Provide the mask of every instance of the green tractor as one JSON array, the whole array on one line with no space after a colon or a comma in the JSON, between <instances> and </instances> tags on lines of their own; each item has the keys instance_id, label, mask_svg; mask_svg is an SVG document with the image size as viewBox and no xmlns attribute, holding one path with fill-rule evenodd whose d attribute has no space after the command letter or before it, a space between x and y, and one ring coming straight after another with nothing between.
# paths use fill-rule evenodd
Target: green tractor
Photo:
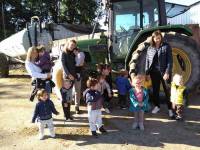
<instances>
[{"instance_id":1,"label":"green tractor","mask_svg":"<svg viewBox=\"0 0 200 150\"><path fill-rule=\"evenodd\" d=\"M183 75L184 81L189 89L195 90L200 88L200 48L198 44L192 39L190 37L192 34L191 30L185 26L181 25L167 25L167 21L165 5L165 0L108 0L106 5L108 13L108 51L107 51L109 61L117 68L115 69L121 68L125 65L126 69L130 69L130 62L135 73L144 73L145 59L146 51L145 47L149 42L149 38L154 30L161 30L165 40L171 45L173 52L173 73L179 73Z\"/></svg>"},{"instance_id":2,"label":"green tractor","mask_svg":"<svg viewBox=\"0 0 200 150\"><path fill-rule=\"evenodd\" d=\"M144 73L145 59L146 51L145 47L149 42L149 38L154 30L161 30L165 41L167 41L171 46L173 50L173 73L179 73L183 75L184 81L189 89L196 90L200 90L200 48L198 44L192 39L188 36L192 36L192 31L188 27L181 25L167 25L167 14L170 10L174 9L174 5L168 6L169 7L166 14L166 4L164 0L106 0L105 10L107 11L108 33L96 34L93 39L88 39L88 35L81 37L70 37L77 40L78 40L78 45L81 50L85 51L88 67L88 72L91 69L95 69L95 64L102 62L107 62L111 63L114 70L118 70L125 67L129 71L131 61L131 69L133 69L135 73ZM65 39L54 41L53 47L57 50L70 39L70 38Z\"/></svg>"}]
</instances>

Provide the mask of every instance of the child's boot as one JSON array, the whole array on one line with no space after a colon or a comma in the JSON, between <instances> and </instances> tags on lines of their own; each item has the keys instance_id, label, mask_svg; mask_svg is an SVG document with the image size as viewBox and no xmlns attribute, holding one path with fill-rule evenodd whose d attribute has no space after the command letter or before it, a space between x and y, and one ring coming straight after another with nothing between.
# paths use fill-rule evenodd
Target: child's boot
<instances>
[{"instance_id":1,"label":"child's boot","mask_svg":"<svg viewBox=\"0 0 200 150\"><path fill-rule=\"evenodd\" d=\"M143 122L140 122L139 125L140 130L142 130L143 132L144 128Z\"/></svg>"},{"instance_id":2,"label":"child's boot","mask_svg":"<svg viewBox=\"0 0 200 150\"><path fill-rule=\"evenodd\" d=\"M98 138L98 136L96 132L97 131L90 131L92 132L92 136L95 136L93 137Z\"/></svg>"},{"instance_id":3,"label":"child's boot","mask_svg":"<svg viewBox=\"0 0 200 150\"><path fill-rule=\"evenodd\" d=\"M137 121L136 123L135 121L132 126L132 130L133 128L134 130L137 129L138 125Z\"/></svg>"},{"instance_id":4,"label":"child's boot","mask_svg":"<svg viewBox=\"0 0 200 150\"><path fill-rule=\"evenodd\" d=\"M107 133L107 132L102 125L99 129L100 132L103 133Z\"/></svg>"}]
</instances>

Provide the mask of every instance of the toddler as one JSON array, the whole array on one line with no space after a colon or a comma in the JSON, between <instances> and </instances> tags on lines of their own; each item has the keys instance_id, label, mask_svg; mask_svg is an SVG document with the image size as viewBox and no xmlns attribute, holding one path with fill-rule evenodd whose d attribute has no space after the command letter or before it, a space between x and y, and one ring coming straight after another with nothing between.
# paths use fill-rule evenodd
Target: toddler
<instances>
[{"instance_id":1,"label":"toddler","mask_svg":"<svg viewBox=\"0 0 200 150\"><path fill-rule=\"evenodd\" d=\"M48 94L46 90L42 89L37 92L38 103L36 104L34 114L32 119L32 123L34 123L36 120L37 118L39 129L39 139L42 140L44 136L44 127L47 125L49 129L51 138L52 137L55 137L54 125L53 124L52 113L53 113L57 115L60 113L55 109L54 103L48 98Z\"/></svg>"},{"instance_id":2,"label":"toddler","mask_svg":"<svg viewBox=\"0 0 200 150\"><path fill-rule=\"evenodd\" d=\"M117 77L115 81L118 92L119 104L121 109L126 109L127 101L127 95L130 89L131 89L131 85L128 79L128 71L127 71L123 69L120 72L120 76Z\"/></svg>"},{"instance_id":3,"label":"toddler","mask_svg":"<svg viewBox=\"0 0 200 150\"><path fill-rule=\"evenodd\" d=\"M133 129L137 129L139 127L140 130L144 130L144 111L147 111L149 107L148 100L149 102L149 98L147 90L141 85L143 85L144 77L142 75L138 75L133 78L132 79L133 88L131 88L129 92L130 96L130 111L133 112L134 112L134 122L132 126Z\"/></svg>"},{"instance_id":4,"label":"toddler","mask_svg":"<svg viewBox=\"0 0 200 150\"><path fill-rule=\"evenodd\" d=\"M105 133L107 132L104 128L102 122L102 114L101 110L103 101L103 97L102 97L100 92L96 89L98 89L98 80L93 78L89 78L91 79L88 79L87 84L88 89L87 90L84 94L85 94L85 98L87 105L88 112L88 116L89 124L92 135L96 137L98 136L96 131L97 129L98 128L101 133Z\"/></svg>"},{"instance_id":5,"label":"toddler","mask_svg":"<svg viewBox=\"0 0 200 150\"><path fill-rule=\"evenodd\" d=\"M70 114L70 110L72 99L72 93L73 81L69 80L71 79L66 78L64 79L63 80L63 85L61 89L60 88L61 95L62 105L63 111L66 121L69 120L73 120L73 119Z\"/></svg>"},{"instance_id":6,"label":"toddler","mask_svg":"<svg viewBox=\"0 0 200 150\"><path fill-rule=\"evenodd\" d=\"M184 100L186 97L187 93L186 88L183 84L183 77L181 75L177 74L175 74L173 78L173 80L171 84L171 95L170 99L172 103L173 112L175 113L175 119L178 120L182 120L183 118L183 112L184 104Z\"/></svg>"},{"instance_id":7,"label":"toddler","mask_svg":"<svg viewBox=\"0 0 200 150\"><path fill-rule=\"evenodd\" d=\"M109 107L110 108L109 100L112 96L112 92L110 86L105 79L106 77L105 75L101 75L99 76L98 91L100 92L104 99L105 100L103 104L104 104L105 111L106 113L110 113Z\"/></svg>"}]
</instances>

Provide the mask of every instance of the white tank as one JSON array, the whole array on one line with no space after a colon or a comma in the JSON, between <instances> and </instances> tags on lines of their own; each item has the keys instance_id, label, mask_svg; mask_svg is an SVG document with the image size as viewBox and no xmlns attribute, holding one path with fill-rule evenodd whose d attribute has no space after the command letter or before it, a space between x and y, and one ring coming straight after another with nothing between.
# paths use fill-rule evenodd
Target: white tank
<instances>
[{"instance_id":1,"label":"white tank","mask_svg":"<svg viewBox=\"0 0 200 150\"><path fill-rule=\"evenodd\" d=\"M11 36L0 42L0 53L3 53L7 55L8 56L13 57L17 57L22 59L22 61L25 57L27 51L30 46L31 46L29 40L28 33L27 29L23 29L23 30ZM42 44L48 47L50 46L48 45L52 43L52 39L50 34L45 30L43 30L41 34L38 30L37 33L37 38L38 44ZM29 28L30 36L31 43L34 43L34 28L32 27Z\"/></svg>"}]
</instances>

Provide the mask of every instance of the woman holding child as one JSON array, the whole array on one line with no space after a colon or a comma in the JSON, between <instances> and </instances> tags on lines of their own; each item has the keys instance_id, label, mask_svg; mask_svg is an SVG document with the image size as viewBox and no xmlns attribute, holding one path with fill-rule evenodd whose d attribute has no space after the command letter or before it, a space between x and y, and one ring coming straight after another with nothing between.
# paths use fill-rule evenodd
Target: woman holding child
<instances>
[{"instance_id":1,"label":"woman holding child","mask_svg":"<svg viewBox=\"0 0 200 150\"><path fill-rule=\"evenodd\" d=\"M50 79L51 77L51 73L42 73L42 69L38 66L36 65L36 61L38 57L38 53L36 47L30 47L28 50L26 59L25 64L26 69L28 73L32 78L33 82L34 81L36 82L33 84L36 84L33 90L31 95L30 99L32 102L36 94L37 86L39 86L41 88L45 88L45 84L38 83L38 80L37 79L43 80Z\"/></svg>"}]
</instances>

